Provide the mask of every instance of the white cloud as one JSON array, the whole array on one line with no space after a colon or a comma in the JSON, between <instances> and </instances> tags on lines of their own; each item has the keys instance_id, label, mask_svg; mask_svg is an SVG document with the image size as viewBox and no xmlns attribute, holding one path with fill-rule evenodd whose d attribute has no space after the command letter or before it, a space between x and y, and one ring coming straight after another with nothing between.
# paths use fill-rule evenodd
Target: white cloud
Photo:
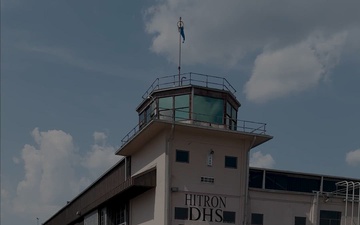
<instances>
[{"instance_id":1,"label":"white cloud","mask_svg":"<svg viewBox=\"0 0 360 225\"><path fill-rule=\"evenodd\" d=\"M100 132L94 132L93 136L94 138L95 143L99 143L104 144L107 138L108 137L104 134L106 133Z\"/></svg>"},{"instance_id":2,"label":"white cloud","mask_svg":"<svg viewBox=\"0 0 360 225\"><path fill-rule=\"evenodd\" d=\"M11 158L13 159L13 161L15 164L19 164L20 163L20 159L16 157Z\"/></svg>"},{"instance_id":3,"label":"white cloud","mask_svg":"<svg viewBox=\"0 0 360 225\"><path fill-rule=\"evenodd\" d=\"M87 153L85 157L83 158L82 165L90 171L92 175L92 177L96 178L98 176L102 173L106 171L109 167L113 165L121 159L121 157L115 155L115 147L106 145L106 141L107 137L104 133L100 132L94 132L93 136L94 138L95 143L92 147L91 151Z\"/></svg>"},{"instance_id":4,"label":"white cloud","mask_svg":"<svg viewBox=\"0 0 360 225\"><path fill-rule=\"evenodd\" d=\"M105 145L106 135L100 132L94 132L94 140L97 142L102 142L102 145L94 144L86 155L82 156L75 147L72 136L60 130L52 130L41 132L36 127L31 133L34 140L38 146L33 146L26 144L23 148L21 154L21 163L23 163L25 176L17 185L15 197L8 200L12 203L5 206L9 214L14 214L22 215L22 217L33 218L39 217L44 219L47 218L65 205L66 201L70 200L93 181L102 173L116 163L121 157L114 155L115 147ZM2 199L8 195L6 191L2 189L1 192ZM85 168L84 174L78 174L77 171Z\"/></svg>"},{"instance_id":5,"label":"white cloud","mask_svg":"<svg viewBox=\"0 0 360 225\"><path fill-rule=\"evenodd\" d=\"M360 165L360 149L356 149L358 150L351 151L346 154L346 161L349 165L353 166L357 166Z\"/></svg>"},{"instance_id":6,"label":"white cloud","mask_svg":"<svg viewBox=\"0 0 360 225\"><path fill-rule=\"evenodd\" d=\"M148 9L145 14L146 32L154 36L150 49L154 52L164 56L173 63L178 63L178 34L176 24L181 15L185 23L186 42L182 46L182 63L187 64L213 64L223 67L240 67L243 57L256 58L252 74L245 87L248 100L259 102L267 101L286 95L303 91L309 88L314 87L327 78L326 74L339 62L341 52L344 44L350 49L354 47L360 48L356 38L357 36L347 43L347 34L352 33L360 26L360 15L357 10L360 6L360 1L346 0L340 3L335 0L331 0L324 2L316 2L308 0L300 1L261 1L229 0L225 3L217 0L200 1L188 0L181 1L169 0L163 0Z\"/></svg>"},{"instance_id":7,"label":"white cloud","mask_svg":"<svg viewBox=\"0 0 360 225\"><path fill-rule=\"evenodd\" d=\"M45 132L40 132L36 127L31 134L38 145L38 148L26 144L22 150L22 159L24 163L25 177L18 185L15 199L13 201L14 211L20 213L28 215L31 214L43 217L52 213L60 207L65 198L73 197L81 188L75 175L73 160L76 156L76 154L71 135L59 130L52 130Z\"/></svg>"},{"instance_id":8,"label":"white cloud","mask_svg":"<svg viewBox=\"0 0 360 225\"><path fill-rule=\"evenodd\" d=\"M269 154L263 154L261 153L263 152L259 151L251 154L250 161L250 165L251 167L268 168L273 168L275 164L275 162L271 155Z\"/></svg>"},{"instance_id":9,"label":"white cloud","mask_svg":"<svg viewBox=\"0 0 360 225\"><path fill-rule=\"evenodd\" d=\"M244 89L245 94L250 101L261 102L267 101L293 93L299 92L317 85L320 81L325 79L328 73L339 61L341 51L341 47L344 43L346 39L346 33L338 33L326 39L321 35L315 34L305 41L298 44L274 51L265 51L257 57L252 74Z\"/></svg>"}]
</instances>

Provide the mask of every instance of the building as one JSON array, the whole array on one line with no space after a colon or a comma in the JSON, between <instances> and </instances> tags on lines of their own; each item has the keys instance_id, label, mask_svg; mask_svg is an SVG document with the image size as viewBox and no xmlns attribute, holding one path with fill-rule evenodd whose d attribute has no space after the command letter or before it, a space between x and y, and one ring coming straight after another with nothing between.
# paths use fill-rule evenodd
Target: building
<instances>
[{"instance_id":1,"label":"building","mask_svg":"<svg viewBox=\"0 0 360 225\"><path fill-rule=\"evenodd\" d=\"M266 124L237 119L240 104L234 95L235 90L226 79L202 74L190 73L159 78L154 81L146 92L137 110L139 117L138 125L126 135L122 141L122 145L116 154L124 157L121 161L44 223L45 225L76 224L92 225L97 224L104 225L167 224L172 225L201 224L262 224L267 225L284 224L307 225L359 225L360 203L359 189L360 180L290 172L249 168L249 150L268 141L273 138L266 133Z\"/></svg>"}]
</instances>

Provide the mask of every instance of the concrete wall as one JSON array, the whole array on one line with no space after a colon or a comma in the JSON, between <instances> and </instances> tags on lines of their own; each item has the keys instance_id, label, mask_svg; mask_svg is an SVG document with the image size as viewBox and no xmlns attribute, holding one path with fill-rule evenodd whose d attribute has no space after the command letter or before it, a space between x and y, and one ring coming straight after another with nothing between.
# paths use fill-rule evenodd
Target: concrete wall
<instances>
[{"instance_id":1,"label":"concrete wall","mask_svg":"<svg viewBox=\"0 0 360 225\"><path fill-rule=\"evenodd\" d=\"M164 197L165 187L165 160L166 138L166 132L160 133L143 147L144 148L138 150L132 157L131 162L131 175L133 176L154 167L157 167L157 181L156 188L148 191L130 201L130 224L136 225L138 224L155 225L164 224L165 208L165 201Z\"/></svg>"},{"instance_id":2,"label":"concrete wall","mask_svg":"<svg viewBox=\"0 0 360 225\"><path fill-rule=\"evenodd\" d=\"M250 139L237 139L217 136L217 133L200 131L188 129L189 130L176 130L169 157L171 166L171 187L177 192L172 192L171 197L171 206L170 215L172 224L224 224L221 222L216 222L215 216L219 220L219 216L214 214L216 210L236 212L236 224L242 224L243 220L245 193L246 195L247 162L248 150L250 143ZM213 207L209 204L203 205L196 204L191 206L186 201L186 195L189 199L189 195L209 196L205 198L219 198L226 199L226 207L221 206ZM191 220L174 220L174 207L195 207L200 210L205 210L200 214L210 214L211 210L215 217L199 215L197 209L189 209L189 214L193 213ZM190 151L190 157L189 163L176 162L176 149ZM237 157L237 169L225 168L225 156L233 156ZM210 177L214 178L214 184L204 183L200 180L202 176ZM214 151L213 158L213 164L211 167L207 165L207 159L210 151Z\"/></svg>"},{"instance_id":3,"label":"concrete wall","mask_svg":"<svg viewBox=\"0 0 360 225\"><path fill-rule=\"evenodd\" d=\"M249 218L251 218L251 213L259 213L264 215L264 224L268 225L289 224L294 224L295 216L302 217L306 217L306 225L315 225L319 224L320 210L335 211L341 212L342 217L341 220L341 224L346 225L353 225L357 224L357 209L358 211L357 203L354 204L354 213L353 222L351 222L351 214L352 204L348 202L348 209L347 218L345 215L345 205L343 197L331 197L327 200L321 195L317 198L316 194L306 193L301 193L280 191L251 189L249 193L250 199Z\"/></svg>"}]
</instances>

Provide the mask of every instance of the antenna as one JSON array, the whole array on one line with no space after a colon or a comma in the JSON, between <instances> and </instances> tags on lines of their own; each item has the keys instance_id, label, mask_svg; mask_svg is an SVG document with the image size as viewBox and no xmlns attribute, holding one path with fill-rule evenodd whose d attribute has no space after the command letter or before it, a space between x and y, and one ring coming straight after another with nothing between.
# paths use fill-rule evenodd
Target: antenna
<instances>
[{"instance_id":1,"label":"antenna","mask_svg":"<svg viewBox=\"0 0 360 225\"><path fill-rule=\"evenodd\" d=\"M180 87L180 82L181 66L181 36L183 39L183 44L185 40L184 27L184 21L183 23L181 16L177 24L178 29L179 33L179 54L178 71L178 78L179 85Z\"/></svg>"}]
</instances>

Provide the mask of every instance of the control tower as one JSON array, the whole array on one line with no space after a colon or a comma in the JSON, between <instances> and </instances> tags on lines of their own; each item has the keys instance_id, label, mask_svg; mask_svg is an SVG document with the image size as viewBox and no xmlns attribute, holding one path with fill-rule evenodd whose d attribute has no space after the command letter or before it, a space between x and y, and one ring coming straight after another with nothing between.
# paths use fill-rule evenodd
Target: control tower
<instances>
[{"instance_id":1,"label":"control tower","mask_svg":"<svg viewBox=\"0 0 360 225\"><path fill-rule=\"evenodd\" d=\"M127 224L170 224L174 225L199 224L221 224L225 223L242 224L248 222L248 189L249 151L253 148L273 138L266 133L266 124L238 119L238 112L241 105L235 96L235 90L227 80L223 78L195 73L188 73L179 75L169 76L156 79L142 97L142 101L136 109L139 117L138 124L122 140L122 145L116 153L125 157L127 180L152 169L156 169L156 187L132 199L127 204Z\"/></svg>"}]
</instances>

